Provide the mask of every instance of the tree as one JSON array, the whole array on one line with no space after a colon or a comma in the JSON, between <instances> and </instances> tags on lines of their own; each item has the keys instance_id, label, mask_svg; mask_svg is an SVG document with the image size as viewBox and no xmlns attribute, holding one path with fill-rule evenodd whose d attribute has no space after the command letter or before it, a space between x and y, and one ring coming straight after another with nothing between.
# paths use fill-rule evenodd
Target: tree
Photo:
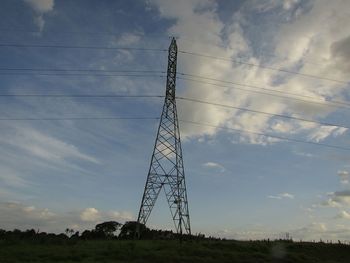
<instances>
[{"instance_id":1,"label":"tree","mask_svg":"<svg viewBox=\"0 0 350 263\"><path fill-rule=\"evenodd\" d=\"M96 225L95 227L95 231L99 233L103 233L105 236L109 237L114 236L114 233L119 229L122 224L118 223L120 222L112 221L107 221L109 222L104 222Z\"/></svg>"},{"instance_id":2,"label":"tree","mask_svg":"<svg viewBox=\"0 0 350 263\"><path fill-rule=\"evenodd\" d=\"M122 239L132 239L136 237L138 235L139 238L141 238L145 236L145 234L149 232L149 229L143 224L136 221L127 221L122 227L119 236Z\"/></svg>"},{"instance_id":3,"label":"tree","mask_svg":"<svg viewBox=\"0 0 350 263\"><path fill-rule=\"evenodd\" d=\"M74 230L69 228L66 228L65 231L66 235L69 237L73 235L74 234Z\"/></svg>"}]
</instances>

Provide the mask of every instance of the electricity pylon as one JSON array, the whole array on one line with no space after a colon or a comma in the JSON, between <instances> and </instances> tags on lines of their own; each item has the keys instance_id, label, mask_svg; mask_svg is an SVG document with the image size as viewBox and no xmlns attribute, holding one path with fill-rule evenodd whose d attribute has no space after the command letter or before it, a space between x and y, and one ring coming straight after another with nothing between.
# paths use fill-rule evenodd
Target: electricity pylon
<instances>
[{"instance_id":1,"label":"electricity pylon","mask_svg":"<svg viewBox=\"0 0 350 263\"><path fill-rule=\"evenodd\" d=\"M173 37L169 48L166 89L166 94L154 148L140 208L138 218L138 223L146 224L149 217L154 206L161 189L164 189L167 200L175 226L176 232L181 235L184 233L191 234L190 221L188 205L182 151L177 113L175 96L176 78L177 56L177 46L175 38Z\"/></svg>"}]
</instances>

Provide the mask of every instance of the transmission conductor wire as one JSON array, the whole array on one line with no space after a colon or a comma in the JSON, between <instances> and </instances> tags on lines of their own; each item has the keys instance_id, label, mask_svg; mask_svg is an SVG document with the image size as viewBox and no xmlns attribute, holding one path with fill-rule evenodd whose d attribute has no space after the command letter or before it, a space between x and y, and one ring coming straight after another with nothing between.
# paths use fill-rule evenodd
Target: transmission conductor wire
<instances>
[{"instance_id":1,"label":"transmission conductor wire","mask_svg":"<svg viewBox=\"0 0 350 263\"><path fill-rule=\"evenodd\" d=\"M64 98L163 98L166 96L162 95L124 95L104 94L54 94L0 94L0 97L43 97Z\"/></svg>"},{"instance_id":2,"label":"transmission conductor wire","mask_svg":"<svg viewBox=\"0 0 350 263\"><path fill-rule=\"evenodd\" d=\"M234 63L246 65L253 67L256 67L270 70L275 71L277 71L290 74L303 76L305 77L328 81L335 82L343 84L347 84L350 82L348 81L340 80L329 78L314 75L303 73L292 71L287 70L279 68L269 67L271 66L265 66L257 64L246 62L235 60L230 58L218 57L216 56L193 52L183 50L179 50L178 52L184 54L195 56L202 57L219 60L234 62Z\"/></svg>"},{"instance_id":3,"label":"transmission conductor wire","mask_svg":"<svg viewBox=\"0 0 350 263\"><path fill-rule=\"evenodd\" d=\"M0 118L0 121L51 121L70 120L158 120L161 118L157 117L59 117L55 118Z\"/></svg>"},{"instance_id":4,"label":"transmission conductor wire","mask_svg":"<svg viewBox=\"0 0 350 263\"><path fill-rule=\"evenodd\" d=\"M78 49L99 50L118 50L139 51L143 51L162 52L166 52L169 50L165 49L150 48L132 47L117 47L97 46L83 46L63 45L46 45L26 44L13 44L9 43L9 44L4 43L0 43L0 47L15 48L47 48L68 49Z\"/></svg>"},{"instance_id":5,"label":"transmission conductor wire","mask_svg":"<svg viewBox=\"0 0 350 263\"><path fill-rule=\"evenodd\" d=\"M68 69L62 68L0 68L0 71L35 71L56 72L70 72L98 72L119 73L166 73L165 71L159 70L118 70L98 69L78 68L77 69L71 68L66 68Z\"/></svg>"},{"instance_id":6,"label":"transmission conductor wire","mask_svg":"<svg viewBox=\"0 0 350 263\"><path fill-rule=\"evenodd\" d=\"M114 72L129 72L133 73L144 72L156 72L164 74L166 73L163 71L120 71L112 70L78 69L46 69L48 70L40 69L31 69L27 68L25 69L0 69L0 75L28 75L51 76L91 76L114 77L148 77L163 78L166 76L164 75L134 74L112 74L88 73L69 73L68 71L89 72ZM201 83L221 87L223 87L241 90L246 92L250 92L260 94L278 97L285 99L290 99L327 106L336 107L334 104L341 105L338 107L343 107L345 106L350 107L349 103L338 101L330 101L318 102L280 95L263 92L254 90L238 88L239 87L226 86L199 80L183 77L177 77L177 79ZM197 78L207 79L219 82L229 83L235 85L248 87L270 91L279 93L283 93L306 98L315 99L314 97L302 95L270 89L244 84L205 77L191 74L181 73L177 73L184 76L189 76ZM12 72L13 70L34 71L48 71L48 73L34 72ZM11 70L11 72L1 72L1 70ZM67 73L62 73L67 71ZM54 71L56 72L49 72Z\"/></svg>"},{"instance_id":7,"label":"transmission conductor wire","mask_svg":"<svg viewBox=\"0 0 350 263\"><path fill-rule=\"evenodd\" d=\"M178 99L182 100L187 101L204 104L222 107L236 109L238 110L251 112L275 117L284 118L300 121L318 124L318 125L336 127L341 128L350 129L350 126L347 126L329 123L325 122L321 122L313 120L303 118L280 114L276 114L262 111L251 109L229 105L222 104L218 103L205 101L191 98L181 97L175 97Z\"/></svg>"},{"instance_id":8,"label":"transmission conductor wire","mask_svg":"<svg viewBox=\"0 0 350 263\"><path fill-rule=\"evenodd\" d=\"M17 28L0 28L0 32L7 32L26 33L31 34L36 33L53 34L74 35L78 34L83 35L97 35L102 36L100 35L109 36L115 36L119 33L115 31L62 31L44 30L44 32L40 30L28 30ZM141 37L147 38L151 38L151 37L168 39L172 36L168 35L156 34L149 34L145 35L140 33L132 33L134 34Z\"/></svg>"},{"instance_id":9,"label":"transmission conductor wire","mask_svg":"<svg viewBox=\"0 0 350 263\"><path fill-rule=\"evenodd\" d=\"M102 50L118 50L141 51L166 52L167 52L167 49L146 48L134 47L118 47L96 46L83 46L61 45L45 45L23 44L13 44L0 43L0 47L25 48L49 48L72 49L79 49ZM275 71L312 78L317 79L335 82L344 84L348 84L350 81L346 81L329 78L314 75L292 71L287 70L279 68L275 68L273 67L260 65L252 63L235 60L228 58L220 57L182 50L179 50L178 53L214 59L226 61L230 61L238 64L242 64L254 67L262 68Z\"/></svg>"},{"instance_id":10,"label":"transmission conductor wire","mask_svg":"<svg viewBox=\"0 0 350 263\"><path fill-rule=\"evenodd\" d=\"M207 123L192 121L179 119L179 122L187 123L190 124L195 125L215 128L234 131L238 133L246 133L253 134L266 137L269 137L281 140L294 142L314 145L343 150L350 151L350 148L334 145L314 142L301 140L292 138L272 135L259 132L230 128L222 126L218 126ZM0 121L51 121L72 120L130 120L160 120L160 117L60 117L56 118L0 118Z\"/></svg>"},{"instance_id":11,"label":"transmission conductor wire","mask_svg":"<svg viewBox=\"0 0 350 263\"><path fill-rule=\"evenodd\" d=\"M222 126L218 126L206 123L192 121L179 119L180 122L191 124L195 125L204 126L221 129L226 130L230 130L234 131L238 133L246 133L267 137L269 137L281 140L294 142L308 144L314 145L343 150L350 151L350 148L334 145L321 143L296 139L287 137L272 135L259 132L244 130L236 129Z\"/></svg>"},{"instance_id":12,"label":"transmission conductor wire","mask_svg":"<svg viewBox=\"0 0 350 263\"><path fill-rule=\"evenodd\" d=\"M93 69L73 69L47 68L49 69L41 68L0 68L0 75L30 75L53 76L99 76L122 77L126 76L139 77L164 77L165 71L157 70L115 70ZM117 74L111 74L115 72ZM157 72L160 75L156 75Z\"/></svg>"},{"instance_id":13,"label":"transmission conductor wire","mask_svg":"<svg viewBox=\"0 0 350 263\"><path fill-rule=\"evenodd\" d=\"M278 97L283 99L287 99L300 101L319 105L332 107L349 108L350 104L345 102L337 101L312 101L299 98L292 97L269 93L257 90L245 89L237 87L220 85L221 84L212 83L191 78L177 77L177 79L194 82L206 84L214 86L228 88L235 89L243 91L271 96ZM300 95L292 93L286 92L270 89L254 86L246 84L242 84L228 81L221 80L208 78L200 76L193 75L189 75L198 78L207 79L219 82L227 83L231 84L235 86L242 86L247 87L264 90L280 93L290 94L290 95L310 98L315 100L318 98L314 98L310 96ZM180 73L178 74L183 75L188 75L190 74Z\"/></svg>"},{"instance_id":14,"label":"transmission conductor wire","mask_svg":"<svg viewBox=\"0 0 350 263\"><path fill-rule=\"evenodd\" d=\"M232 86L226 86L201 80L191 79L189 78L177 77L177 79L205 84L217 87L227 88L239 90L243 91L248 92L259 94L276 97L284 99L301 101L304 102L315 104L318 104L324 106L334 107L338 107L337 105L329 104L331 103L313 101L307 100L291 97L275 94L265 92L256 90L246 89L241 88ZM248 85L234 84L232 85L246 86ZM344 106L338 106L341 107L346 107Z\"/></svg>"},{"instance_id":15,"label":"transmission conductor wire","mask_svg":"<svg viewBox=\"0 0 350 263\"><path fill-rule=\"evenodd\" d=\"M65 34L79 34L94 35L115 36L117 33L112 31L98 32L70 31L47 31L44 33ZM42 31L38 30L11 29L5 28L1 29L0 27L0 32L16 32L33 34L34 33L43 33ZM260 50L259 53L260 57L272 57L279 58L283 60L293 61L295 61L288 57L282 57L265 52ZM146 36L141 34L138 34L138 36L148 38L153 37L167 39L171 38L171 36L169 35L153 34L147 34ZM192 40L191 39L187 37L182 36L177 38L180 40L195 44L200 42ZM203 43L202 42L199 44L213 47L226 48L228 47L225 45ZM302 61L306 64L319 65L322 63L320 61L316 62L308 59Z\"/></svg>"},{"instance_id":16,"label":"transmission conductor wire","mask_svg":"<svg viewBox=\"0 0 350 263\"><path fill-rule=\"evenodd\" d=\"M12 75L31 76L68 76L66 77L73 76L71 77L78 76L83 76L109 77L140 77L140 78L144 77L148 78L149 77L159 78L163 78L166 76L164 75L157 75L141 74L143 75L137 74L94 74L74 73L70 74L60 73L30 73L26 72L20 73L6 73L4 74L0 72L0 75L4 75L8 76Z\"/></svg>"},{"instance_id":17,"label":"transmission conductor wire","mask_svg":"<svg viewBox=\"0 0 350 263\"><path fill-rule=\"evenodd\" d=\"M176 98L180 100L187 101L204 104L234 109L256 113L271 116L306 122L313 123L324 126L328 126L340 128L350 129L350 126L341 125L332 123L324 122L298 117L290 116L291 115L276 114L257 110L229 105L218 103L201 100L192 98L177 96ZM132 95L100 94L0 94L0 97L17 97L50 98L164 98L164 95Z\"/></svg>"},{"instance_id":18,"label":"transmission conductor wire","mask_svg":"<svg viewBox=\"0 0 350 263\"><path fill-rule=\"evenodd\" d=\"M78 34L95 35L114 36L118 33L111 31L99 32L70 31L45 31L45 33L52 34ZM0 28L0 32L16 32L33 34L34 33L43 33L42 31L38 30L11 29L5 28ZM269 53L268 53L261 50L259 52L260 57L272 57L279 58L283 60L293 61L295 61L288 57L282 57ZM142 34L137 34L138 36L148 38L153 37L167 39L171 38L171 36L169 35L153 34L147 34L146 36ZM194 44L199 43L199 42L187 37L183 36L178 36L177 38L181 41L189 42L190 43ZM225 45L203 43L202 42L199 44L213 47L226 48L228 47ZM322 63L319 61L314 61L309 60L306 56L307 60L302 60L306 64L319 65Z\"/></svg>"},{"instance_id":19,"label":"transmission conductor wire","mask_svg":"<svg viewBox=\"0 0 350 263\"><path fill-rule=\"evenodd\" d=\"M188 42L194 44L199 44L203 45L208 46L227 49L228 47L227 45L223 45L210 43L210 44L196 41L189 39L191 38L181 36L178 40ZM259 57L272 57L282 59L280 60L295 61L289 57L284 57L272 54L264 51L260 49L261 50L258 50ZM303 63L306 64L317 65L317 66L321 65L321 61L317 61L313 59L311 60L306 56L303 57L307 59L308 60L303 59Z\"/></svg>"}]
</instances>

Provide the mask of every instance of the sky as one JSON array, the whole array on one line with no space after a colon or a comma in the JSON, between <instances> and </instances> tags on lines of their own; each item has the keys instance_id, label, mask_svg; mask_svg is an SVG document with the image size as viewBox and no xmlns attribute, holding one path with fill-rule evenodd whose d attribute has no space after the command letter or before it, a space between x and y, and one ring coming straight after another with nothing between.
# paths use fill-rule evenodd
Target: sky
<instances>
[{"instance_id":1,"label":"sky","mask_svg":"<svg viewBox=\"0 0 350 263\"><path fill-rule=\"evenodd\" d=\"M117 98L116 95L164 95L168 48L172 37L176 37L179 51L178 58L177 101L192 232L225 238L246 239L280 238L288 232L294 240L350 240L350 138L348 129L350 113L349 73L350 69L350 2L346 0L178 0L136 0L132 1L110 0L2 0L0 4L0 84L0 229L38 229L49 232L62 232L68 227L78 231L93 229L96 224L110 219L123 223L137 218L158 125L163 99L158 97L138 98ZM165 198L161 193L147 225L153 228L174 229ZM69 97L30 97L34 95L73 95ZM184 100L179 97L209 102L217 105ZM127 118L123 119L75 119L108 117ZM104 95L104 97L79 97L75 95Z\"/></svg>"}]
</instances>

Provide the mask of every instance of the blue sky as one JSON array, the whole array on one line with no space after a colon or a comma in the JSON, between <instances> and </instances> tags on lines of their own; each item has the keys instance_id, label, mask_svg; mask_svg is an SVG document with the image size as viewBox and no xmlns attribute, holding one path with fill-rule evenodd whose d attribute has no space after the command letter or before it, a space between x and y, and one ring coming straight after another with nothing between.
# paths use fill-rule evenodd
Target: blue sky
<instances>
[{"instance_id":1,"label":"blue sky","mask_svg":"<svg viewBox=\"0 0 350 263\"><path fill-rule=\"evenodd\" d=\"M216 59L178 53L178 72L226 81L226 83L200 78L187 82L182 74L177 81L177 96L185 97L271 113L331 123L339 126L327 126L252 112L178 100L179 119L228 128L224 129L180 122L191 220L193 232L238 239L275 238L288 231L294 239L350 239L350 151L294 142L244 132L238 133L231 129L249 131L350 148L349 125L349 105L330 102L349 101L350 5L348 1L305 0L227 1L200 0L179 1L163 0L133 1L1 0L0 51L1 95L43 94L164 95L167 52L126 50L10 47L4 45L41 45L150 48L164 50L168 48L171 36L176 36L179 49L226 59ZM158 120L82 120L30 121L0 120L0 228L38 228L44 231L62 232L67 226L79 230L90 228L104 220L126 221L136 219L158 125ZM162 98L97 98L3 97L0 104L1 118L128 117L160 117ZM161 195L148 222L149 227L174 228L165 198ZM95 73L83 76L73 69L156 71L145 76L99 76ZM61 75L47 69L66 69ZM299 73L290 74L266 67Z\"/></svg>"}]
</instances>

